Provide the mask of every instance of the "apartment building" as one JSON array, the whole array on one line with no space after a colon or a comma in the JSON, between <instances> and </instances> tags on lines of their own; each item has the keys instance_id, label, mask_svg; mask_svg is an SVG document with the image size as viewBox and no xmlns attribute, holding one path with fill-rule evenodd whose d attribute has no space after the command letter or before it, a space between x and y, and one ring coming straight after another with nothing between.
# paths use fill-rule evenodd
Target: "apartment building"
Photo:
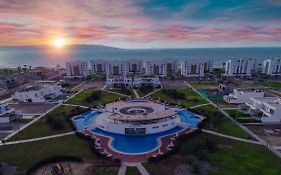
<instances>
[{"instance_id":1,"label":"apartment building","mask_svg":"<svg viewBox=\"0 0 281 175\"><path fill-rule=\"evenodd\" d=\"M225 76L230 76L245 77L249 77L251 76L253 71L255 71L255 63L256 63L255 59L251 58L240 58L238 59L230 59L226 61L225 66Z\"/></svg>"},{"instance_id":2,"label":"apartment building","mask_svg":"<svg viewBox=\"0 0 281 175\"><path fill-rule=\"evenodd\" d=\"M145 74L148 75L154 75L166 77L169 74L176 73L177 68L177 64L176 60L171 59L169 60L147 60L144 62Z\"/></svg>"},{"instance_id":3,"label":"apartment building","mask_svg":"<svg viewBox=\"0 0 281 175\"><path fill-rule=\"evenodd\" d=\"M263 61L262 68L262 73L266 75L273 76L277 75L281 75L281 58L274 58L270 59L267 59Z\"/></svg>"},{"instance_id":4,"label":"apartment building","mask_svg":"<svg viewBox=\"0 0 281 175\"><path fill-rule=\"evenodd\" d=\"M87 61L83 61L77 60L78 61L66 62L66 76L71 78L72 77L87 77L89 74L89 70Z\"/></svg>"}]
</instances>

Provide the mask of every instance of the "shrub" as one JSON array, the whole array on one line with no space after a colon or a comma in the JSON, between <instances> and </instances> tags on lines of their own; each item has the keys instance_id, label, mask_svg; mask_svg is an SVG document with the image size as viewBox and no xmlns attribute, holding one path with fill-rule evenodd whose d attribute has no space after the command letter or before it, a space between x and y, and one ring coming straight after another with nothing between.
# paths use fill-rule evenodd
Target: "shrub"
<instances>
[{"instance_id":1,"label":"shrub","mask_svg":"<svg viewBox=\"0 0 281 175\"><path fill-rule=\"evenodd\" d=\"M152 91L154 88L152 85L144 85L140 87L139 90L141 93L146 94Z\"/></svg>"},{"instance_id":2,"label":"shrub","mask_svg":"<svg viewBox=\"0 0 281 175\"><path fill-rule=\"evenodd\" d=\"M166 95L173 98L178 99L185 99L185 94L182 92L178 92L177 90L173 89L162 89L161 92Z\"/></svg>"},{"instance_id":3,"label":"shrub","mask_svg":"<svg viewBox=\"0 0 281 175\"><path fill-rule=\"evenodd\" d=\"M89 96L85 99L87 101L85 102L91 103L91 102L99 100L101 96L101 91L99 90L97 91L95 91Z\"/></svg>"},{"instance_id":4,"label":"shrub","mask_svg":"<svg viewBox=\"0 0 281 175\"><path fill-rule=\"evenodd\" d=\"M56 130L62 130L64 129L64 125L62 120L61 119L50 116L47 116L46 121L48 125L49 125L51 129Z\"/></svg>"}]
</instances>

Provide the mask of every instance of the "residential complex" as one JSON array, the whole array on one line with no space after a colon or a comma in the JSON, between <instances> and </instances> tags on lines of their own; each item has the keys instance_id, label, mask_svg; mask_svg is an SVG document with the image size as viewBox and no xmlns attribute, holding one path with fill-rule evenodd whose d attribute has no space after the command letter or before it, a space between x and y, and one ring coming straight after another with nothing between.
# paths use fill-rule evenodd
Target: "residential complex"
<instances>
[{"instance_id":1,"label":"residential complex","mask_svg":"<svg viewBox=\"0 0 281 175\"><path fill-rule=\"evenodd\" d=\"M133 74L139 73L143 73L144 70L143 65L143 61L139 59L129 59L131 60L127 60L127 63L129 68L128 68L130 73L135 73Z\"/></svg>"},{"instance_id":2,"label":"residential complex","mask_svg":"<svg viewBox=\"0 0 281 175\"><path fill-rule=\"evenodd\" d=\"M251 97L249 102L245 104L248 105L250 107L249 112L249 114L253 115L257 115L261 114L261 121L264 122L281 122L281 99L276 97Z\"/></svg>"},{"instance_id":3,"label":"residential complex","mask_svg":"<svg viewBox=\"0 0 281 175\"><path fill-rule=\"evenodd\" d=\"M192 59L194 60L186 60L182 62L181 63L180 67L181 71L181 75L183 75L185 77L195 77L199 76L200 77L204 76L206 72L212 72L213 66L213 62L210 60L198 60Z\"/></svg>"},{"instance_id":4,"label":"residential complex","mask_svg":"<svg viewBox=\"0 0 281 175\"><path fill-rule=\"evenodd\" d=\"M91 70L93 74L98 74L107 72L106 71L106 66L108 62L105 60L91 60L90 63L90 70Z\"/></svg>"},{"instance_id":5,"label":"residential complex","mask_svg":"<svg viewBox=\"0 0 281 175\"><path fill-rule=\"evenodd\" d=\"M89 74L89 70L87 61L82 61L76 60L78 61L66 62L66 76L69 77L87 77Z\"/></svg>"},{"instance_id":6,"label":"residential complex","mask_svg":"<svg viewBox=\"0 0 281 175\"><path fill-rule=\"evenodd\" d=\"M259 97L264 97L264 92L259 90L251 89L234 89L233 92L228 95L226 95L223 97L226 102L233 104L241 104L250 102L250 98L252 97L261 98Z\"/></svg>"},{"instance_id":7,"label":"residential complex","mask_svg":"<svg viewBox=\"0 0 281 175\"><path fill-rule=\"evenodd\" d=\"M263 61L262 68L262 73L270 76L281 75L281 58L275 58L271 59L267 59Z\"/></svg>"},{"instance_id":8,"label":"residential complex","mask_svg":"<svg viewBox=\"0 0 281 175\"><path fill-rule=\"evenodd\" d=\"M16 91L12 97L12 99L13 99L19 102L45 102L58 96L62 94L61 89L62 91L62 86L55 83L47 82L49 83L43 82L39 82L39 83L34 85L30 85L23 87Z\"/></svg>"},{"instance_id":9,"label":"residential complex","mask_svg":"<svg viewBox=\"0 0 281 175\"><path fill-rule=\"evenodd\" d=\"M169 59L171 60L146 60L144 63L145 74L148 75L155 75L165 77L169 74L176 73L177 68L177 64L176 60Z\"/></svg>"},{"instance_id":10,"label":"residential complex","mask_svg":"<svg viewBox=\"0 0 281 175\"><path fill-rule=\"evenodd\" d=\"M237 59L230 59L226 61L225 66L225 76L231 76L246 77L250 77L252 75L252 71L256 70L255 69L255 63L256 63L255 59L251 58L241 58Z\"/></svg>"},{"instance_id":11,"label":"residential complex","mask_svg":"<svg viewBox=\"0 0 281 175\"><path fill-rule=\"evenodd\" d=\"M106 65L106 76L108 77L112 75L121 75L126 76L129 70L129 64L128 66L127 62L123 61L114 61L112 62L108 62Z\"/></svg>"}]
</instances>

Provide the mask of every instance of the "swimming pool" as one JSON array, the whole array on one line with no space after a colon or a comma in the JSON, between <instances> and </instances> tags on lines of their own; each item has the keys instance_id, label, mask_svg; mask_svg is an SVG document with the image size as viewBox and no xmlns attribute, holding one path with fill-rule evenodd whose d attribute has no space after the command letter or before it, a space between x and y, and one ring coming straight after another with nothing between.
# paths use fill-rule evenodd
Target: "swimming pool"
<instances>
[{"instance_id":1,"label":"swimming pool","mask_svg":"<svg viewBox=\"0 0 281 175\"><path fill-rule=\"evenodd\" d=\"M183 128L178 126L177 126L176 127L167 131L153 134L143 135L134 136L111 133L97 128L92 129L92 133L93 132L100 135L112 138L111 147L117 151L126 154L142 154L147 152L151 152L159 146L159 142L158 138L172 134L174 134L184 129Z\"/></svg>"},{"instance_id":2,"label":"swimming pool","mask_svg":"<svg viewBox=\"0 0 281 175\"><path fill-rule=\"evenodd\" d=\"M180 115L181 121L182 122L183 122L189 125L193 128L197 128L199 123L200 123L201 119L197 116L196 116L191 112L187 110L182 110L178 112L179 117Z\"/></svg>"},{"instance_id":3,"label":"swimming pool","mask_svg":"<svg viewBox=\"0 0 281 175\"><path fill-rule=\"evenodd\" d=\"M88 126L92 125L94 120L101 112L92 110L87 112L86 112L78 116L77 116L72 119L76 128L79 130L82 130Z\"/></svg>"}]
</instances>

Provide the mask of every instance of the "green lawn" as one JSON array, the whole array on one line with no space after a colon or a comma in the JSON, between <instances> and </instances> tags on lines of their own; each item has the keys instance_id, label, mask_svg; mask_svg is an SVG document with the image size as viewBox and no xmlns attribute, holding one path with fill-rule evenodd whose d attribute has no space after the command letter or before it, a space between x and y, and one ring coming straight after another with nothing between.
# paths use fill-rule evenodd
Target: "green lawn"
<instances>
[{"instance_id":1,"label":"green lawn","mask_svg":"<svg viewBox=\"0 0 281 175\"><path fill-rule=\"evenodd\" d=\"M219 86L219 83L215 82L191 82L190 85L196 88L205 87L206 87L213 86L211 87L215 86Z\"/></svg>"},{"instance_id":2,"label":"green lawn","mask_svg":"<svg viewBox=\"0 0 281 175\"><path fill-rule=\"evenodd\" d=\"M71 123L70 118L76 115L85 111L86 109L79 108L71 106L60 106L49 113L44 117L40 119L34 123L30 126L26 128L16 135L9 139L9 141L17 140L21 140L45 136L57 134L68 132L73 130L72 121ZM49 124L46 121L46 117L48 117L49 116L56 118L54 119L59 119L63 124L64 128L59 130L55 130L51 128Z\"/></svg>"},{"instance_id":3,"label":"green lawn","mask_svg":"<svg viewBox=\"0 0 281 175\"><path fill-rule=\"evenodd\" d=\"M166 95L161 90L156 92L150 96L155 99L161 98L159 99L172 103L177 104L178 102L185 107L189 107L194 106L201 104L207 103L208 102L204 99L194 91L191 89L178 89L177 91L185 94L185 99L176 99Z\"/></svg>"},{"instance_id":4,"label":"green lawn","mask_svg":"<svg viewBox=\"0 0 281 175\"><path fill-rule=\"evenodd\" d=\"M6 162L12 165L16 165L19 170L25 170L29 168L35 164L43 159L61 155L68 156L75 156L86 159L95 159L94 155L89 148L89 144L85 141L73 135L74 136L68 136L40 141L20 144L14 145L4 146L0 146L0 162Z\"/></svg>"},{"instance_id":5,"label":"green lawn","mask_svg":"<svg viewBox=\"0 0 281 175\"><path fill-rule=\"evenodd\" d=\"M213 130L221 133L238 137L248 139L253 139L248 133L243 130L237 125L221 113L213 106L211 105L206 105L208 106L203 106L193 109L194 111L195 112L207 117L206 121L204 121L203 126L203 128Z\"/></svg>"},{"instance_id":6,"label":"green lawn","mask_svg":"<svg viewBox=\"0 0 281 175\"><path fill-rule=\"evenodd\" d=\"M100 104L102 105L113 102L119 99L120 98L125 98L122 96L111 93L107 93L109 92L102 91L100 99L89 103L89 102L86 101L86 98L92 94L94 92L99 90L90 89L88 90L84 90L72 98L66 101L66 103L73 104L81 105L90 107L94 107L100 105Z\"/></svg>"},{"instance_id":7,"label":"green lawn","mask_svg":"<svg viewBox=\"0 0 281 175\"><path fill-rule=\"evenodd\" d=\"M261 84L267 87L272 87L274 89L281 89L281 82L262 82Z\"/></svg>"},{"instance_id":8,"label":"green lawn","mask_svg":"<svg viewBox=\"0 0 281 175\"><path fill-rule=\"evenodd\" d=\"M194 162L189 156L193 155L197 157L202 161L208 161L213 167L208 174L215 175L270 175L277 175L281 174L281 165L280 167L281 160L266 148L262 146L236 141L231 140L203 133L194 137L184 140L176 154L177 155L171 156L165 160L160 161L155 163L146 163L145 166L152 175L169 175L174 174L176 166L183 164L191 164L192 167L196 167L201 169L202 165L203 164Z\"/></svg>"},{"instance_id":9,"label":"green lawn","mask_svg":"<svg viewBox=\"0 0 281 175\"><path fill-rule=\"evenodd\" d=\"M69 84L71 83L65 83L67 84L62 84L62 87L66 89L71 89L78 85L77 83L73 83Z\"/></svg>"},{"instance_id":10,"label":"green lawn","mask_svg":"<svg viewBox=\"0 0 281 175\"><path fill-rule=\"evenodd\" d=\"M0 69L0 77L5 77L19 73L20 72L16 69L10 69L6 68L4 69Z\"/></svg>"},{"instance_id":11,"label":"green lawn","mask_svg":"<svg viewBox=\"0 0 281 175\"><path fill-rule=\"evenodd\" d=\"M226 112L233 118L238 121L243 123L248 122L259 122L256 119L248 114L245 114L237 110L225 110L225 112Z\"/></svg>"},{"instance_id":12,"label":"green lawn","mask_svg":"<svg viewBox=\"0 0 281 175\"><path fill-rule=\"evenodd\" d=\"M109 90L115 92L119 93L133 97L135 96L133 90L129 89L131 90L128 90L124 93L121 88L114 88Z\"/></svg>"}]
</instances>

